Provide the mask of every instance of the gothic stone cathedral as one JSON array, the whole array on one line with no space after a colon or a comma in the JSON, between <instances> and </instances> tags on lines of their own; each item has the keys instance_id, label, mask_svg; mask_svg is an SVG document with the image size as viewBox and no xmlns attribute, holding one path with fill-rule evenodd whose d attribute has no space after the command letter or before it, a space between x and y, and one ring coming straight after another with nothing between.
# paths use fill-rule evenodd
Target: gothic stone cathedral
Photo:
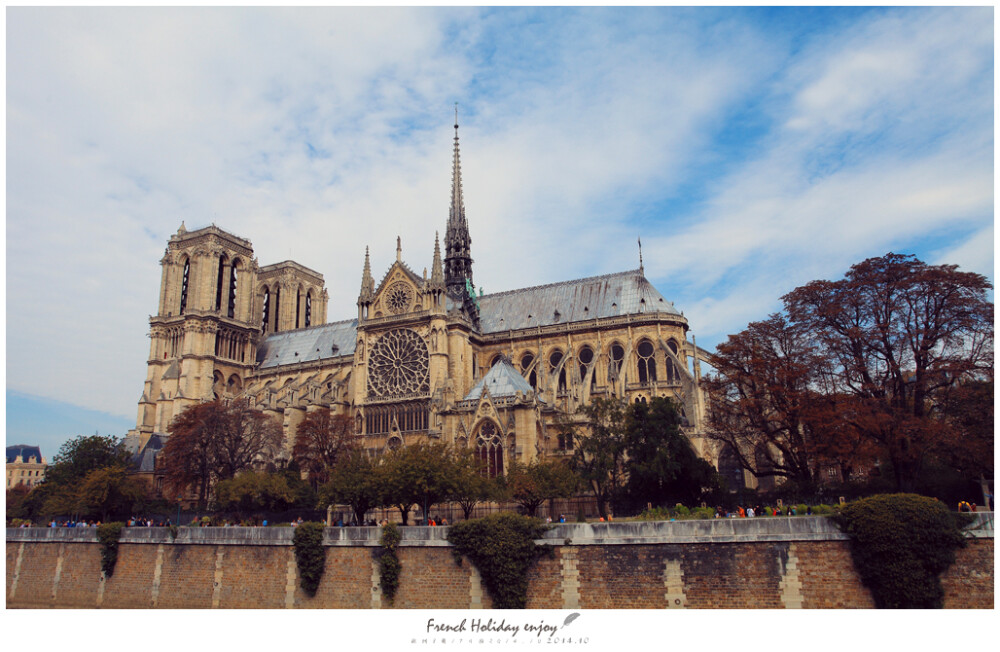
<instances>
[{"instance_id":1,"label":"gothic stone cathedral","mask_svg":"<svg viewBox=\"0 0 1000 652\"><path fill-rule=\"evenodd\" d=\"M560 441L552 425L559 414L571 414L594 397L615 396L638 402L654 396L672 397L679 403L687 422L686 431L699 454L714 461L700 434L705 409L699 385L701 351L687 338L687 319L648 282L641 266L635 270L491 294L475 293L470 237L463 201L457 124L455 126L451 201L443 252L436 237L430 276L417 274L403 261L398 238L396 261L376 285L366 252L355 319L326 323L328 297L321 274L290 261L259 267L250 242L212 226L189 232L182 226L170 239L163 259L158 313L150 318L151 344L147 376L138 409L137 427L126 439L149 471L172 418L189 405L219 397L240 397L282 421L286 440L277 458L289 457L297 426L309 411L324 407L353 417L364 447L372 451L428 440L479 447L494 473L503 473L513 459L523 462L566 454L571 443Z\"/></svg>"}]
</instances>

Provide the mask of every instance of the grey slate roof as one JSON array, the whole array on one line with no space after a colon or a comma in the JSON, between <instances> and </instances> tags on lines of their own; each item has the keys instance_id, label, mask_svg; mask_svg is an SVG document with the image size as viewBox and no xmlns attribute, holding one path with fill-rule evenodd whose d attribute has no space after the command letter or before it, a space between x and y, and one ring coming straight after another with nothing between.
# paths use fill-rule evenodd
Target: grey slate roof
<instances>
[{"instance_id":1,"label":"grey slate roof","mask_svg":"<svg viewBox=\"0 0 1000 652\"><path fill-rule=\"evenodd\" d=\"M330 358L342 355L353 355L356 347L356 339L357 319L335 322L303 329L281 332L269 335L258 348L257 361L262 369L303 362Z\"/></svg>"},{"instance_id":2,"label":"grey slate roof","mask_svg":"<svg viewBox=\"0 0 1000 652\"><path fill-rule=\"evenodd\" d=\"M155 460L156 456L164 446L168 438L166 435L152 434L149 439L141 450L138 448L139 436L126 436L124 443L125 448L131 455L131 459L134 470L145 472L152 472L155 468Z\"/></svg>"},{"instance_id":3,"label":"grey slate roof","mask_svg":"<svg viewBox=\"0 0 1000 652\"><path fill-rule=\"evenodd\" d=\"M478 298L482 332L489 333L649 312L660 312L680 316L679 311L657 291L638 269L622 272L484 295ZM258 348L257 361L262 369L353 354L356 346L357 319L353 319L268 335ZM449 299L449 308L454 303Z\"/></svg>"},{"instance_id":4,"label":"grey slate roof","mask_svg":"<svg viewBox=\"0 0 1000 652\"><path fill-rule=\"evenodd\" d=\"M525 394L532 391L532 387L511 364L506 358L502 358L478 381L464 398L465 401L479 399L486 387L492 397L513 396L518 390Z\"/></svg>"},{"instance_id":5,"label":"grey slate roof","mask_svg":"<svg viewBox=\"0 0 1000 652\"><path fill-rule=\"evenodd\" d=\"M663 312L680 316L679 311L657 291L639 270L623 272L485 295L479 298L481 325L484 333L489 333L562 323L648 312Z\"/></svg>"},{"instance_id":6,"label":"grey slate roof","mask_svg":"<svg viewBox=\"0 0 1000 652\"><path fill-rule=\"evenodd\" d=\"M20 445L6 446L6 463L14 463L17 457L21 455L23 463L28 463L30 458L34 455L37 463L41 463L42 457L39 446Z\"/></svg>"}]
</instances>

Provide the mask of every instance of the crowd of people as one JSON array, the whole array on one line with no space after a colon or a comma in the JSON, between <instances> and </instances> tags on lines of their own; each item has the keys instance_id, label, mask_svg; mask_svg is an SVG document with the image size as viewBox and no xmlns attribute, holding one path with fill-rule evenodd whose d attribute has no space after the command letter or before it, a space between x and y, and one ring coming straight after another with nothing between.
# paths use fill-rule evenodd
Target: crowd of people
<instances>
[{"instance_id":1,"label":"crowd of people","mask_svg":"<svg viewBox=\"0 0 1000 652\"><path fill-rule=\"evenodd\" d=\"M758 516L781 516L782 512L780 508L775 506L765 506L757 505L756 507L750 506L745 507L740 505L733 510L724 510L720 505L716 509L715 518L752 518ZM784 516L794 516L798 515L796 506L791 505L786 505L784 512ZM806 507L805 515L810 516L813 514L811 505Z\"/></svg>"}]
</instances>

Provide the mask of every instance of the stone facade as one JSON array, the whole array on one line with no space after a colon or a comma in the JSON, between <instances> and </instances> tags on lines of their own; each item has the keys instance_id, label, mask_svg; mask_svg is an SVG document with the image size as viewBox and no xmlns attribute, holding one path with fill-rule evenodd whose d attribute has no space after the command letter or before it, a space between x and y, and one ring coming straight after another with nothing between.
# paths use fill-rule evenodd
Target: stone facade
<instances>
[{"instance_id":1,"label":"stone facade","mask_svg":"<svg viewBox=\"0 0 1000 652\"><path fill-rule=\"evenodd\" d=\"M325 570L315 597L306 597L299 584L290 528L181 528L176 540L163 528L129 528L124 532L114 576L102 580L96 532L86 529L7 529L7 607L198 608L422 608L489 609L493 604L470 560L457 564L445 539L447 528L406 527L398 552L402 567L396 601L391 605L380 594L377 566L379 528L327 528ZM873 608L873 600L854 569L845 535L823 518L809 517L691 522L566 524L547 532L544 542L554 547L552 557L543 557L529 570L528 609L827 608ZM956 563L942 576L946 608L994 608L992 519L957 555Z\"/></svg>"},{"instance_id":2,"label":"stone facade","mask_svg":"<svg viewBox=\"0 0 1000 652\"><path fill-rule=\"evenodd\" d=\"M443 248L436 235L429 272L417 273L405 261L398 237L395 261L376 284L366 251L355 318L327 323L327 294L322 275L292 261L260 266L250 241L212 226L188 232L183 225L169 241L164 258L158 310L150 319L150 354L135 430L130 432L129 445L140 451L153 436L164 437L172 418L189 405L222 397L242 398L281 420L286 437L278 458L289 456L297 427L309 411L325 407L353 417L364 447L372 452L420 441L442 441L460 446L478 447L495 473L503 473L513 459L524 461L570 453L553 431L554 422L597 397L617 396L635 402L658 396L675 398L684 413L686 432L701 455L715 463L715 454L701 437L704 414L699 362L705 355L688 336L688 320L647 281L642 266L635 270L487 295L476 289L472 274L471 239L465 214L456 124L450 207Z\"/></svg>"},{"instance_id":3,"label":"stone facade","mask_svg":"<svg viewBox=\"0 0 1000 652\"><path fill-rule=\"evenodd\" d=\"M9 490L19 485L29 488L33 487L44 481L47 463L37 446L16 445L6 447L6 488Z\"/></svg>"}]
</instances>

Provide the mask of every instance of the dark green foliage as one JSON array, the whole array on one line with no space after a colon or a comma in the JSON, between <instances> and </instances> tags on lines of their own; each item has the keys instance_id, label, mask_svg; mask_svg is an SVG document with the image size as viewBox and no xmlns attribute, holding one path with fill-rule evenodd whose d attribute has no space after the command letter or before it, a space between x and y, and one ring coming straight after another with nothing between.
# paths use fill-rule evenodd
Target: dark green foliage
<instances>
[{"instance_id":1,"label":"dark green foliage","mask_svg":"<svg viewBox=\"0 0 1000 652\"><path fill-rule=\"evenodd\" d=\"M586 486L592 490L601 516L608 517L608 503L614 504L618 513L640 513L648 503L666 507L677 502L697 503L702 499L704 493L719 487L718 475L710 464L699 457L680 428L682 419L675 404L669 399L655 397L648 403L629 404L619 399L595 399L592 404L580 407L581 422L560 424L561 433L573 432L576 443L571 465Z\"/></svg>"},{"instance_id":2,"label":"dark green foliage","mask_svg":"<svg viewBox=\"0 0 1000 652\"><path fill-rule=\"evenodd\" d=\"M538 507L547 500L558 498L567 498L573 496L579 485L579 478L563 460L544 461L534 460L526 464L515 461L511 463L504 481L504 497L518 503L526 515L534 517Z\"/></svg>"},{"instance_id":3,"label":"dark green foliage","mask_svg":"<svg viewBox=\"0 0 1000 652\"><path fill-rule=\"evenodd\" d=\"M317 522L305 522L296 527L293 537L293 541L300 582L303 591L311 598L315 595L324 571L325 561L325 552L323 546L323 540L324 524Z\"/></svg>"},{"instance_id":4,"label":"dark green foliage","mask_svg":"<svg viewBox=\"0 0 1000 652\"><path fill-rule=\"evenodd\" d=\"M118 552L118 544L124 524L120 522L110 522L98 526L97 531L97 536L101 546L101 568L106 577L112 577L117 560Z\"/></svg>"},{"instance_id":5,"label":"dark green foliage","mask_svg":"<svg viewBox=\"0 0 1000 652\"><path fill-rule=\"evenodd\" d=\"M951 513L941 501L914 494L884 494L848 503L835 519L842 530L851 536L852 558L863 582L871 591L878 608L942 608L943 593L939 575L955 561L955 550L965 545L958 513Z\"/></svg>"},{"instance_id":6,"label":"dark green foliage","mask_svg":"<svg viewBox=\"0 0 1000 652\"><path fill-rule=\"evenodd\" d=\"M127 466L130 462L130 457L124 448L123 440L110 436L101 436L96 434L91 436L80 436L64 442L53 459L53 463L46 471L46 483L68 486L81 482L91 471L114 466Z\"/></svg>"},{"instance_id":7,"label":"dark green foliage","mask_svg":"<svg viewBox=\"0 0 1000 652\"><path fill-rule=\"evenodd\" d=\"M681 417L676 406L670 399L655 397L648 403L632 404L627 412L626 444L628 455L625 463L626 479L621 498L626 512L640 512L647 503L664 506L679 502L690 504L699 502L704 491L718 487L718 476L714 468L696 453L687 437L680 431Z\"/></svg>"},{"instance_id":8,"label":"dark green foliage","mask_svg":"<svg viewBox=\"0 0 1000 652\"><path fill-rule=\"evenodd\" d=\"M401 564L396 553L396 549L401 539L401 532L396 524L386 524L383 528L380 540L381 549L379 555L380 586L383 593L391 603L394 599L399 585L399 578L401 570Z\"/></svg>"},{"instance_id":9,"label":"dark green foliage","mask_svg":"<svg viewBox=\"0 0 1000 652\"><path fill-rule=\"evenodd\" d=\"M340 503L351 505L358 523L363 521L365 513L379 503L380 488L377 475L378 466L375 460L360 449L354 449L346 452L339 460L331 472L329 481L319 489L319 507L325 509L327 505Z\"/></svg>"},{"instance_id":10,"label":"dark green foliage","mask_svg":"<svg viewBox=\"0 0 1000 652\"><path fill-rule=\"evenodd\" d=\"M496 608L509 609L525 609L527 595L527 572L540 555L552 553L546 547L535 545L535 540L541 538L548 528L538 519L507 513L503 513L457 523L449 528L448 539L458 552L469 558L479 571Z\"/></svg>"}]
</instances>

